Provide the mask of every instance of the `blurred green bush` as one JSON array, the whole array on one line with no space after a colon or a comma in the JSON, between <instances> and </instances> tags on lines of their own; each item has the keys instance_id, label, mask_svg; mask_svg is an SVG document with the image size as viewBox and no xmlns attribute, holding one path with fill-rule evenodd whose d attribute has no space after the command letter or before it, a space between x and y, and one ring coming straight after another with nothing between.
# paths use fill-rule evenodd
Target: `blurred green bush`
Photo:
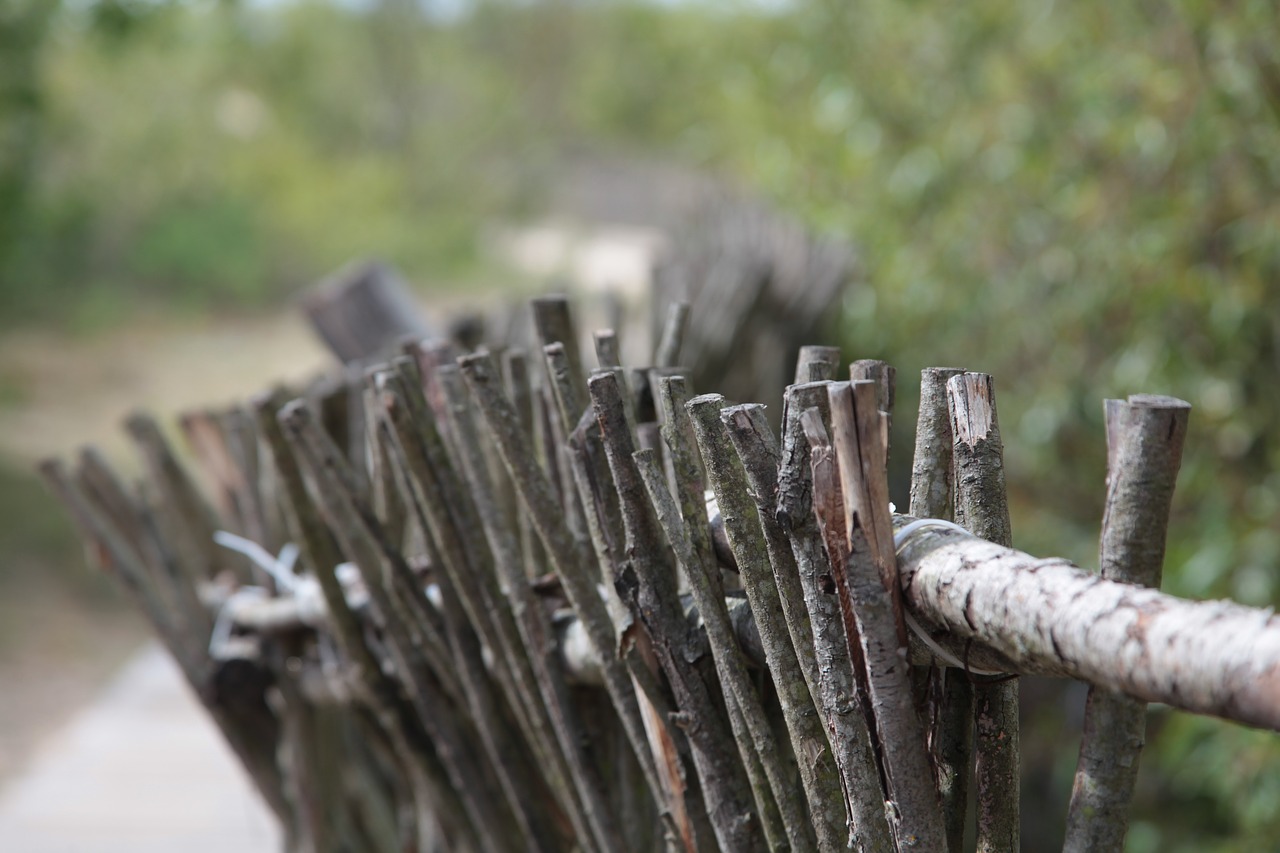
<instances>
[{"instance_id":1,"label":"blurred green bush","mask_svg":"<svg viewBox=\"0 0 1280 853\"><path fill-rule=\"evenodd\" d=\"M582 145L691 162L767 196L820 229L837 231L862 246L867 285L849 293L840 328L849 355L886 358L900 368L902 412L914 412L913 383L920 367L947 362L996 375L1019 546L1091 564L1103 492L1102 398L1138 392L1173 393L1195 405L1170 545L1166 587L1177 594L1275 605L1280 577L1280 396L1269 390L1280 363L1280 10L1270 0L1155 0L1134 4L798 0L763 3L499 2L244 3L233 0L107 0L58 8L57 0L4 0L0 8L0 314L9 322L71 315L76 305L135 300L218 306L266 301L357 254L382 254L424 281L474 262L474 233L487 218L529 210L557 155ZM1280 749L1271 737L1157 711L1132 850L1239 850L1280 848L1280 814L1274 792ZM910 447L911 418L901 417L896 447ZM1075 760L1067 755L1057 772L1059 797Z\"/></svg>"}]
</instances>

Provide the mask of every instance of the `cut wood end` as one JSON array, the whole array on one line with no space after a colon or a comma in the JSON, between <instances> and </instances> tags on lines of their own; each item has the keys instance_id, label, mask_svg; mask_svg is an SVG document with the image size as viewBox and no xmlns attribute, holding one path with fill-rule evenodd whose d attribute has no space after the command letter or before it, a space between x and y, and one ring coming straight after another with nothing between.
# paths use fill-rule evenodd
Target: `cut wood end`
<instances>
[{"instance_id":1,"label":"cut wood end","mask_svg":"<svg viewBox=\"0 0 1280 853\"><path fill-rule=\"evenodd\" d=\"M689 400L686 404L686 409L691 413L707 409L713 407L717 411L724 407L725 403L724 395L712 393L697 396Z\"/></svg>"},{"instance_id":2,"label":"cut wood end","mask_svg":"<svg viewBox=\"0 0 1280 853\"><path fill-rule=\"evenodd\" d=\"M305 399L299 398L282 405L277 414L277 419L282 426L292 429L296 429L312 419L312 413Z\"/></svg>"},{"instance_id":3,"label":"cut wood end","mask_svg":"<svg viewBox=\"0 0 1280 853\"><path fill-rule=\"evenodd\" d=\"M834 384L834 380L817 380L811 382L797 383L790 386L786 389L785 394L788 397L813 394L819 391L824 392L829 385Z\"/></svg>"},{"instance_id":4,"label":"cut wood end","mask_svg":"<svg viewBox=\"0 0 1280 853\"><path fill-rule=\"evenodd\" d=\"M952 411L952 427L956 440L970 446L987 439L996 428L997 420L992 376L980 373L966 373L951 377L947 383L947 389Z\"/></svg>"},{"instance_id":5,"label":"cut wood end","mask_svg":"<svg viewBox=\"0 0 1280 853\"><path fill-rule=\"evenodd\" d=\"M660 392L664 398L671 398L673 393L678 393L682 396L686 391L686 380L683 374L676 373L674 374L659 376L658 381Z\"/></svg>"},{"instance_id":6,"label":"cut wood end","mask_svg":"<svg viewBox=\"0 0 1280 853\"><path fill-rule=\"evenodd\" d=\"M815 406L804 410L800 415L801 426L809 443L814 450L830 450L830 440L823 422L821 410Z\"/></svg>"},{"instance_id":7,"label":"cut wood end","mask_svg":"<svg viewBox=\"0 0 1280 853\"><path fill-rule=\"evenodd\" d=\"M460 356L456 362L466 375L475 381L488 381L491 377L491 355L487 352L481 351ZM527 361L526 356L509 351L509 361L513 363Z\"/></svg>"},{"instance_id":8,"label":"cut wood end","mask_svg":"<svg viewBox=\"0 0 1280 853\"><path fill-rule=\"evenodd\" d=\"M1192 407L1190 403L1179 398L1164 395L1144 394L1135 394L1129 396L1127 401L1129 406L1137 408L1143 408L1167 410L1190 410Z\"/></svg>"},{"instance_id":9,"label":"cut wood end","mask_svg":"<svg viewBox=\"0 0 1280 853\"><path fill-rule=\"evenodd\" d=\"M762 417L767 406L757 403L750 403L730 406L720 409L720 417L726 425L741 429L749 429L757 417Z\"/></svg>"}]
</instances>

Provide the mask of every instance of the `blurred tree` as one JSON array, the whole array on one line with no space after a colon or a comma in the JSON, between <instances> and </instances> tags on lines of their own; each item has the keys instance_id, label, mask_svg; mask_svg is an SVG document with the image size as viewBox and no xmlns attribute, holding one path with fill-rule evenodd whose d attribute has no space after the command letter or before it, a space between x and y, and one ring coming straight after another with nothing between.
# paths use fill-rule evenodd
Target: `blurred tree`
<instances>
[{"instance_id":1,"label":"blurred tree","mask_svg":"<svg viewBox=\"0 0 1280 853\"><path fill-rule=\"evenodd\" d=\"M6 273L25 235L33 181L43 131L44 95L41 64L51 21L59 5L59 0L0 0L0 291L6 291L13 286Z\"/></svg>"}]
</instances>

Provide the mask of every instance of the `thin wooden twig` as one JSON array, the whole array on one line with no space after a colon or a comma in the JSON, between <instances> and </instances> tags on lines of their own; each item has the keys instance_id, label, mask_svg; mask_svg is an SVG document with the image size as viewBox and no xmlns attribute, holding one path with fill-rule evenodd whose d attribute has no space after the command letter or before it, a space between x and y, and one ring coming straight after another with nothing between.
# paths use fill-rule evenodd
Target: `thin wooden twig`
<instances>
[{"instance_id":1,"label":"thin wooden twig","mask_svg":"<svg viewBox=\"0 0 1280 853\"><path fill-rule=\"evenodd\" d=\"M354 683L360 703L366 705L380 732L390 741L397 766L411 790L403 799L416 828L411 835L428 834L436 819L455 844L474 844L475 831L455 789L444 781L442 771L434 773L439 764L429 737L399 689L368 645L364 629L350 605L334 571L343 556L332 533L324 523L306 485L293 450L276 416L284 401L279 394L262 396L253 404L259 427L279 478L285 519L293 540L299 544L302 558L318 581L326 603L329 628ZM429 800L430 810L420 805Z\"/></svg>"},{"instance_id":2,"label":"thin wooden twig","mask_svg":"<svg viewBox=\"0 0 1280 853\"><path fill-rule=\"evenodd\" d=\"M443 451L443 438L435 427L435 420L425 406L408 402L414 393L403 374L380 373L376 376L385 422L382 426L395 448L395 460L406 487L405 493L428 543L432 546L431 563L444 571L437 579L450 646L459 664L457 672L480 737L521 833L535 849L554 849L558 844L543 799L538 770L515 733L523 729L531 743L537 743L534 727L528 716L531 696L520 689L521 655L511 646L518 641L503 630L507 624L499 614L510 612L499 606L492 566L472 536L462 534L460 525L479 524L468 494L464 493ZM521 727L518 731L505 719L506 711L487 673L481 650L481 640L494 653L490 664ZM460 606L467 618L452 608ZM543 747L543 767L548 758Z\"/></svg>"},{"instance_id":3,"label":"thin wooden twig","mask_svg":"<svg viewBox=\"0 0 1280 853\"><path fill-rule=\"evenodd\" d=\"M574 388L576 399L582 401L587 400L586 376L581 355L578 333L572 315L569 300L564 295L550 295L530 300L535 326L543 346L559 343L564 346L568 373Z\"/></svg>"},{"instance_id":4,"label":"thin wooden twig","mask_svg":"<svg viewBox=\"0 0 1280 853\"><path fill-rule=\"evenodd\" d=\"M617 333L614 328L598 329L593 335L598 366L604 368L621 366L622 363L620 357Z\"/></svg>"},{"instance_id":5,"label":"thin wooden twig","mask_svg":"<svg viewBox=\"0 0 1280 853\"><path fill-rule=\"evenodd\" d=\"M470 492L464 488L438 425L441 421L419 392L409 365L397 358L391 371L379 373L375 378L381 397L379 404L388 434L396 449L399 469L412 487L411 496L419 502L427 523L423 528L438 549L440 567L451 577L472 624L495 656L493 665L507 698L527 732L532 726L523 710L529 707L533 696L524 677L528 665L519 644L518 632L501 595L492 554L482 536L474 535L482 526ZM434 376L432 381L441 411L448 408L440 377Z\"/></svg>"},{"instance_id":6,"label":"thin wooden twig","mask_svg":"<svg viewBox=\"0 0 1280 853\"><path fill-rule=\"evenodd\" d=\"M493 851L515 850L518 839L511 832L512 821L482 772L486 762L470 748L473 743L450 700L463 695L450 653L432 621L422 617L431 606L401 556L386 541L371 511L352 490L353 479L336 447L320 429L304 402L298 401L283 408L279 416L301 466L308 474L312 498L320 505L337 540L369 580L366 584L401 684L405 690L452 786L458 793L483 849Z\"/></svg>"},{"instance_id":7,"label":"thin wooden twig","mask_svg":"<svg viewBox=\"0 0 1280 853\"><path fill-rule=\"evenodd\" d=\"M875 395L876 405L881 413L880 426L884 457L883 463L887 471L888 459L891 449L892 419L896 396L896 369L883 360L861 359L850 363L850 377L853 382L868 381L875 383Z\"/></svg>"},{"instance_id":8,"label":"thin wooden twig","mask_svg":"<svg viewBox=\"0 0 1280 853\"><path fill-rule=\"evenodd\" d=\"M132 548L139 567L147 573L134 579L126 575L124 579L136 585L138 594L145 596L149 615L159 628L167 625L176 642L186 647L191 660L199 660L206 655L213 622L200 597L200 588L178 565L171 548L166 548L148 520L149 510L140 498L130 494L113 469L95 447L87 447L82 450L76 476L82 491L92 504L101 510ZM125 572L131 564L120 563Z\"/></svg>"},{"instance_id":9,"label":"thin wooden twig","mask_svg":"<svg viewBox=\"0 0 1280 853\"><path fill-rule=\"evenodd\" d=\"M188 576L192 583L211 579L224 569L231 569L235 564L212 539L217 526L215 514L198 490L187 471L178 461L171 447L153 418L143 413L134 413L126 419L126 430L141 453L152 481L162 494L166 517L172 520L180 555L179 566Z\"/></svg>"},{"instance_id":10,"label":"thin wooden twig","mask_svg":"<svg viewBox=\"0 0 1280 853\"><path fill-rule=\"evenodd\" d=\"M278 722L266 704L263 683L254 679L245 679L218 690L220 663L193 651L190 641L208 638L176 635L145 588L147 571L127 541L100 509L96 508L57 460L45 460L39 467L42 478L56 497L62 502L88 542L93 543L103 564L119 572L179 664L188 682L246 768L270 808L286 826L291 822L292 812L276 757L280 734Z\"/></svg>"},{"instance_id":11,"label":"thin wooden twig","mask_svg":"<svg viewBox=\"0 0 1280 853\"><path fill-rule=\"evenodd\" d=\"M748 675L745 660L726 605L719 569L714 558L706 525L698 522L705 516L699 470L695 462L691 422L683 406L687 400L683 377L666 377L660 382L660 399L665 419L664 432L675 472L680 507L667 490L652 457L637 453L637 461L655 511L690 583L694 603L702 617L727 703L736 706L735 736L755 794L767 838L774 847L785 837L797 851L815 842L802 799L786 775L783 756L771 730L758 691Z\"/></svg>"}]
</instances>

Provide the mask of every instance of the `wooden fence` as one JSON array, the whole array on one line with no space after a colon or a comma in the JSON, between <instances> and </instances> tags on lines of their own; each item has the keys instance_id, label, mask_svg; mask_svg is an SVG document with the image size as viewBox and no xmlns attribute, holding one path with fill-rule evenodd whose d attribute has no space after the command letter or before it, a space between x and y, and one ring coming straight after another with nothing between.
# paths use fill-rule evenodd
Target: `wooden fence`
<instances>
[{"instance_id":1,"label":"wooden fence","mask_svg":"<svg viewBox=\"0 0 1280 853\"><path fill-rule=\"evenodd\" d=\"M924 370L908 514L890 507L886 473L895 371L880 361L844 362L832 347L802 347L776 430L761 407L694 392L681 354L694 351L688 305L674 305L648 367L622 367L616 333L597 331L591 372L565 298L535 299L536 357L510 347L463 353L452 343L409 340L393 358L302 396L279 388L227 410L190 413L180 425L206 485L201 488L154 420L138 414L126 425L144 460L145 477L128 484L91 448L72 464L51 459L41 470L76 522L93 558L128 588L285 828L289 851L565 851L962 850L971 788L978 851L1018 850L1018 674L1080 678L1091 685L1064 850L1121 850L1150 701L1280 730L1280 626L1270 612L1219 602L1186 602L1158 592L1167 522L1190 407L1177 399L1142 396L1106 403L1109 465L1099 574L1018 552L1011 545L993 379L948 367Z\"/></svg>"}]
</instances>

